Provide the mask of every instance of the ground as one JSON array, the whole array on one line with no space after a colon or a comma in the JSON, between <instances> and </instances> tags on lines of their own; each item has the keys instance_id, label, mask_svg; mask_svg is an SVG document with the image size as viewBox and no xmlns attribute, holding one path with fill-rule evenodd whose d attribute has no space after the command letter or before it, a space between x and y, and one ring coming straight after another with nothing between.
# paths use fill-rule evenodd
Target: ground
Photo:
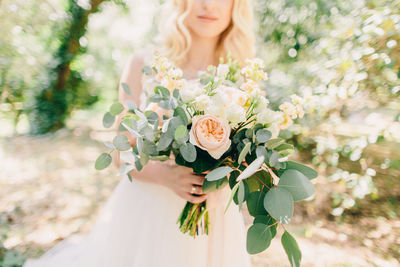
<instances>
[{"instance_id":1,"label":"ground","mask_svg":"<svg viewBox=\"0 0 400 267\"><path fill-rule=\"evenodd\" d=\"M94 169L94 161L98 155L107 150L99 140L110 140L113 134L90 122L83 126L78 122L72 121L68 129L64 129L52 134L40 137L19 136L2 139L0 146L0 233L8 236L4 243L6 247L20 250L28 257L37 257L56 243L76 232L85 233L89 231L102 207L121 178L115 175L117 171L114 167L100 172ZM287 228L296 238L303 253L302 266L400 266L400 262L394 258L399 255L400 233L400 221L379 216L371 217L351 217L351 220L334 220L311 205L302 205L295 210L295 215L291 223ZM252 257L253 267L276 266L289 266L287 259L279 238L275 238L268 250ZM247 228L251 220L246 211L243 211ZM324 190L317 190L317 194L323 194ZM95 122L102 118L96 118Z\"/></svg>"}]
</instances>

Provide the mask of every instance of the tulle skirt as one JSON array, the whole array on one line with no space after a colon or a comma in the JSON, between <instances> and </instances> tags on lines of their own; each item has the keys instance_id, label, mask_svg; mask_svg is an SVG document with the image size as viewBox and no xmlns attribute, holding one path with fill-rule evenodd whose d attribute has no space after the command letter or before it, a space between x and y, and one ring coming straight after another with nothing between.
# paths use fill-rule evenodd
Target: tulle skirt
<instances>
[{"instance_id":1,"label":"tulle skirt","mask_svg":"<svg viewBox=\"0 0 400 267\"><path fill-rule=\"evenodd\" d=\"M195 238L180 232L176 221L186 202L166 187L141 181L135 179L131 182L125 177L118 184L102 209L91 231L87 234L76 234L58 243L38 259L29 259L25 262L24 267L161 267L250 267L251 263L245 247L246 239L243 217L237 206L233 202L224 215L224 211L230 194L228 186L218 192L210 193L208 198L209 208L210 230L209 235L201 234Z\"/></svg>"}]
</instances>

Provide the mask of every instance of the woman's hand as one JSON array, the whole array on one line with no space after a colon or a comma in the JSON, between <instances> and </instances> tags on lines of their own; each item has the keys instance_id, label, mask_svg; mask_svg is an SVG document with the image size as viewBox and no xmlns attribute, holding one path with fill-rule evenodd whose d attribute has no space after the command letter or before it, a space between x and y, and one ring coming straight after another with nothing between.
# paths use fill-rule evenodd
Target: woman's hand
<instances>
[{"instance_id":1,"label":"woman's hand","mask_svg":"<svg viewBox=\"0 0 400 267\"><path fill-rule=\"evenodd\" d=\"M204 180L204 175L198 175L193 173L192 169L187 167L178 165L174 162L165 164L165 175L163 175L161 183L165 186L169 188L179 196L184 199L192 203L200 203L206 200L207 195L202 193L202 187ZM191 191L193 187L194 191Z\"/></svg>"},{"instance_id":2,"label":"woman's hand","mask_svg":"<svg viewBox=\"0 0 400 267\"><path fill-rule=\"evenodd\" d=\"M174 160L171 159L164 162L150 161L145 165L141 171L132 170L131 174L132 178L141 180L141 181L159 184L172 190L176 194L182 198L192 203L201 203L207 199L207 195L202 193L202 187L204 180L204 175L197 175L193 173L192 169L184 166L177 165ZM192 193L192 186L195 189Z\"/></svg>"}]
</instances>

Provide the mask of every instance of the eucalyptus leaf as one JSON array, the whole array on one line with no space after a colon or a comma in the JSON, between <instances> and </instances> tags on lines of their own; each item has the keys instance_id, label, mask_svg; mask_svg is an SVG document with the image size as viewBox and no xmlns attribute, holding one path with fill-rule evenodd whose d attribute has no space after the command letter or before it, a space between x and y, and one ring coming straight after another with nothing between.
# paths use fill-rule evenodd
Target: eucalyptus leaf
<instances>
[{"instance_id":1,"label":"eucalyptus leaf","mask_svg":"<svg viewBox=\"0 0 400 267\"><path fill-rule=\"evenodd\" d=\"M271 132L266 129L259 129L256 133L256 138L258 142L263 143L267 141L271 138L272 135Z\"/></svg>"},{"instance_id":2,"label":"eucalyptus leaf","mask_svg":"<svg viewBox=\"0 0 400 267\"><path fill-rule=\"evenodd\" d=\"M124 90L126 94L131 95L132 95L132 94L129 87L126 83L122 82L121 84L123 89Z\"/></svg>"},{"instance_id":3,"label":"eucalyptus leaf","mask_svg":"<svg viewBox=\"0 0 400 267\"><path fill-rule=\"evenodd\" d=\"M221 179L214 181L209 181L206 179L205 178L202 185L202 189L203 193L210 193L218 190L222 188L228 184L228 179Z\"/></svg>"},{"instance_id":4,"label":"eucalyptus leaf","mask_svg":"<svg viewBox=\"0 0 400 267\"><path fill-rule=\"evenodd\" d=\"M142 137L141 134L136 131L128 126L128 125L123 122L120 124L127 130L136 138L140 138Z\"/></svg>"},{"instance_id":5,"label":"eucalyptus leaf","mask_svg":"<svg viewBox=\"0 0 400 267\"><path fill-rule=\"evenodd\" d=\"M183 143L179 148L179 150L182 156L185 160L189 162L193 162L196 160L197 154L196 149L193 144L189 143Z\"/></svg>"},{"instance_id":6,"label":"eucalyptus leaf","mask_svg":"<svg viewBox=\"0 0 400 267\"><path fill-rule=\"evenodd\" d=\"M258 223L251 225L248 230L247 235L246 245L247 251L250 254L256 254L261 252L267 249L270 245L272 238L272 236L269 227L263 224Z\"/></svg>"},{"instance_id":7,"label":"eucalyptus leaf","mask_svg":"<svg viewBox=\"0 0 400 267\"><path fill-rule=\"evenodd\" d=\"M270 189L267 193L264 198L264 207L272 217L282 224L286 224L289 223L293 215L294 205L293 198L289 191L284 188L280 187L275 187Z\"/></svg>"},{"instance_id":8,"label":"eucalyptus leaf","mask_svg":"<svg viewBox=\"0 0 400 267\"><path fill-rule=\"evenodd\" d=\"M150 158L151 160L160 161L165 161L169 159L169 156L165 155L159 155L157 156L151 156Z\"/></svg>"},{"instance_id":9,"label":"eucalyptus leaf","mask_svg":"<svg viewBox=\"0 0 400 267\"><path fill-rule=\"evenodd\" d=\"M264 156L260 156L251 163L237 178L236 180L239 181L247 178L254 174L261 166L264 162Z\"/></svg>"},{"instance_id":10,"label":"eucalyptus leaf","mask_svg":"<svg viewBox=\"0 0 400 267\"><path fill-rule=\"evenodd\" d=\"M267 211L265 209L263 204L265 195L267 193L264 191L256 191L250 193L246 203L250 215L254 217L258 215L263 215L267 214Z\"/></svg>"},{"instance_id":11,"label":"eucalyptus leaf","mask_svg":"<svg viewBox=\"0 0 400 267\"><path fill-rule=\"evenodd\" d=\"M227 205L224 212L225 214L228 209L231 203L234 196L238 189L239 185L239 183L238 183L232 188L231 192Z\"/></svg>"},{"instance_id":12,"label":"eucalyptus leaf","mask_svg":"<svg viewBox=\"0 0 400 267\"><path fill-rule=\"evenodd\" d=\"M115 121L115 116L112 115L108 112L106 112L103 117L103 126L106 128L110 128L113 124Z\"/></svg>"},{"instance_id":13,"label":"eucalyptus leaf","mask_svg":"<svg viewBox=\"0 0 400 267\"><path fill-rule=\"evenodd\" d=\"M311 196L315 193L315 189L313 184L309 180L309 179L300 172L296 170L292 169L288 169L283 172L280 178L278 185L286 189L292 194L294 201L299 201L307 198Z\"/></svg>"},{"instance_id":14,"label":"eucalyptus leaf","mask_svg":"<svg viewBox=\"0 0 400 267\"><path fill-rule=\"evenodd\" d=\"M245 189L244 182L242 181L239 182L238 195L237 194L239 208L240 210L245 197Z\"/></svg>"},{"instance_id":15,"label":"eucalyptus leaf","mask_svg":"<svg viewBox=\"0 0 400 267\"><path fill-rule=\"evenodd\" d=\"M129 150L131 147L127 137L125 134L120 134L116 136L115 136L113 140L113 144L118 150L122 151Z\"/></svg>"},{"instance_id":16,"label":"eucalyptus leaf","mask_svg":"<svg viewBox=\"0 0 400 267\"><path fill-rule=\"evenodd\" d=\"M128 173L134 169L134 166L126 162L125 162L121 164L120 169L118 175L119 176L128 174Z\"/></svg>"},{"instance_id":17,"label":"eucalyptus leaf","mask_svg":"<svg viewBox=\"0 0 400 267\"><path fill-rule=\"evenodd\" d=\"M121 103L117 102L115 103L113 103L110 108L109 113L114 116L118 115L124 110L124 106Z\"/></svg>"},{"instance_id":18,"label":"eucalyptus leaf","mask_svg":"<svg viewBox=\"0 0 400 267\"><path fill-rule=\"evenodd\" d=\"M290 263L292 267L300 267L301 258L302 258L301 252L295 239L286 231L285 231L281 238L282 247L283 246L288 257Z\"/></svg>"},{"instance_id":19,"label":"eucalyptus leaf","mask_svg":"<svg viewBox=\"0 0 400 267\"><path fill-rule=\"evenodd\" d=\"M130 100L126 100L125 103L129 110L135 111L133 110L137 109L137 105L132 101Z\"/></svg>"},{"instance_id":20,"label":"eucalyptus leaf","mask_svg":"<svg viewBox=\"0 0 400 267\"><path fill-rule=\"evenodd\" d=\"M112 161L112 158L110 154L106 153L103 153L96 159L95 164L95 168L96 170L100 170L104 169L110 165Z\"/></svg>"},{"instance_id":21,"label":"eucalyptus leaf","mask_svg":"<svg viewBox=\"0 0 400 267\"><path fill-rule=\"evenodd\" d=\"M187 137L188 132L187 127L184 125L179 125L176 129L174 135L175 140L178 140L184 138L186 135Z\"/></svg>"},{"instance_id":22,"label":"eucalyptus leaf","mask_svg":"<svg viewBox=\"0 0 400 267\"><path fill-rule=\"evenodd\" d=\"M146 65L145 64L142 68L142 72L146 74L147 75L151 75L152 73L152 68L150 66Z\"/></svg>"},{"instance_id":23,"label":"eucalyptus leaf","mask_svg":"<svg viewBox=\"0 0 400 267\"><path fill-rule=\"evenodd\" d=\"M318 176L318 172L313 169L309 167L293 161L287 161L287 168L290 169L295 169L299 171L305 175L308 179L313 179L317 177Z\"/></svg>"},{"instance_id":24,"label":"eucalyptus leaf","mask_svg":"<svg viewBox=\"0 0 400 267\"><path fill-rule=\"evenodd\" d=\"M253 143L249 142L247 143L246 143L244 147L240 153L238 158L238 162L239 164L242 163L242 162L249 151L250 151L251 145Z\"/></svg>"},{"instance_id":25,"label":"eucalyptus leaf","mask_svg":"<svg viewBox=\"0 0 400 267\"><path fill-rule=\"evenodd\" d=\"M205 178L210 181L213 181L221 179L225 177L235 169L230 168L232 167L226 166L221 166L223 167L219 167L213 170L206 175Z\"/></svg>"},{"instance_id":26,"label":"eucalyptus leaf","mask_svg":"<svg viewBox=\"0 0 400 267\"><path fill-rule=\"evenodd\" d=\"M162 134L160 138L159 139L157 146L157 151L162 151L166 149L171 143L173 139L173 138L166 134Z\"/></svg>"},{"instance_id":27,"label":"eucalyptus leaf","mask_svg":"<svg viewBox=\"0 0 400 267\"><path fill-rule=\"evenodd\" d=\"M271 139L266 142L265 143L265 147L271 150L277 147L285 142L285 140L281 138L277 138L275 139Z\"/></svg>"}]
</instances>

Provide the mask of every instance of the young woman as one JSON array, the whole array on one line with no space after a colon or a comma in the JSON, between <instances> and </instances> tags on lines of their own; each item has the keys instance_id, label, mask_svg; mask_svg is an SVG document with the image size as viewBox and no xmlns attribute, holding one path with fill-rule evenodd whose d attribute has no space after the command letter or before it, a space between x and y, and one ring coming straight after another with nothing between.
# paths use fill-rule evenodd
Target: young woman
<instances>
[{"instance_id":1,"label":"young woman","mask_svg":"<svg viewBox=\"0 0 400 267\"><path fill-rule=\"evenodd\" d=\"M162 267L251 267L250 258L245 249L246 238L243 218L237 206L231 205L224 214L230 191L228 187L206 195L202 191L204 176L195 175L190 168L177 165L171 160L164 162L150 161L140 172L132 171L133 182L122 178L105 205L91 232L86 236L80 236L79 243L74 243L74 236L62 241L37 260L29 259L24 267ZM142 67L151 62L155 47L182 69L185 78L190 82L200 82L195 78L199 70L205 70L208 65L217 65L220 57L226 57L229 51L234 58L243 63L245 59L254 57L254 41L252 23L252 10L250 0L167 0L163 7L163 15L160 21L160 29L156 44L133 54L126 65L120 82L127 82L134 96L127 95L120 87L119 100L123 103L129 99L144 107L147 92L153 89L150 80L142 74ZM177 219L186 202L199 203L206 200L210 218L210 235L200 235L194 238L180 232L177 223ZM130 143L134 144L135 140L131 138Z\"/></svg>"}]
</instances>

